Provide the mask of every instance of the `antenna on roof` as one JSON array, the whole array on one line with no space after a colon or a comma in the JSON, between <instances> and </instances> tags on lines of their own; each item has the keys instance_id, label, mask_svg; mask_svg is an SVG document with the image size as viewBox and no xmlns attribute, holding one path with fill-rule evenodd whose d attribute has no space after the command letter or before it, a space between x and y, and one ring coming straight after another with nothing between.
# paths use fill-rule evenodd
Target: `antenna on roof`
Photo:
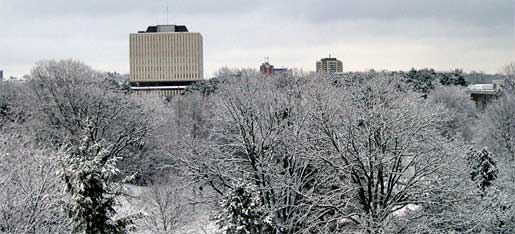
<instances>
[{"instance_id":1,"label":"antenna on roof","mask_svg":"<svg viewBox=\"0 0 515 234\"><path fill-rule=\"evenodd\" d=\"M168 26L169 22L169 9L168 2L167 0L166 7L166 23Z\"/></svg>"}]
</instances>

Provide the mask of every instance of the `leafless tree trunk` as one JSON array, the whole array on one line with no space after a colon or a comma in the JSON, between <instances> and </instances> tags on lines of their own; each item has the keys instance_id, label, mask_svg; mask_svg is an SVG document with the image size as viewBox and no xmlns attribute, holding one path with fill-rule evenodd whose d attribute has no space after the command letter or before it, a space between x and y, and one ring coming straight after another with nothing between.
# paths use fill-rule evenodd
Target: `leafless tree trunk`
<instances>
[{"instance_id":1,"label":"leafless tree trunk","mask_svg":"<svg viewBox=\"0 0 515 234\"><path fill-rule=\"evenodd\" d=\"M64 195L62 191L64 185L57 176L59 169L59 152L49 150L39 149L32 144L30 138L13 134L4 133L0 132L0 176L0 232L5 233L65 233L69 231L65 216L61 208Z\"/></svg>"},{"instance_id":2,"label":"leafless tree trunk","mask_svg":"<svg viewBox=\"0 0 515 234\"><path fill-rule=\"evenodd\" d=\"M444 162L457 153L455 144L442 136L440 129L445 124L446 116L441 106L431 108L414 94L396 77L382 76L364 81L358 81L343 88L340 93L346 94L334 103L331 99L335 96L328 96L319 103L333 103L321 105L318 118L318 128L326 143L321 147L329 150L328 154L322 157L330 173L340 180L342 184L351 185L353 193L351 198L346 193L339 196L350 200L353 205L336 213L342 218L351 219L368 233L376 233L387 232L394 213L410 205L425 206L435 202L425 195L430 191L432 181L436 180ZM339 191L335 190L328 194L336 198Z\"/></svg>"}]
</instances>

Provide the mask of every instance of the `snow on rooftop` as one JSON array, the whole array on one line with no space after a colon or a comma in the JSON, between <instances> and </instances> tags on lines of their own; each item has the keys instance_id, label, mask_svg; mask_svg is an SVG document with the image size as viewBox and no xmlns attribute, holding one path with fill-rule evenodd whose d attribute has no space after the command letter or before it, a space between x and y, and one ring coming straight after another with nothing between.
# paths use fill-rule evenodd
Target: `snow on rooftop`
<instances>
[{"instance_id":1,"label":"snow on rooftop","mask_svg":"<svg viewBox=\"0 0 515 234\"><path fill-rule=\"evenodd\" d=\"M495 88L494 84L473 84L475 85L470 85L466 88L469 90L478 90L482 91L495 90Z\"/></svg>"},{"instance_id":2,"label":"snow on rooftop","mask_svg":"<svg viewBox=\"0 0 515 234\"><path fill-rule=\"evenodd\" d=\"M469 85L466 89L466 91L470 93L483 94L495 94L497 90L498 87L494 84L476 84L472 85Z\"/></svg>"}]
</instances>

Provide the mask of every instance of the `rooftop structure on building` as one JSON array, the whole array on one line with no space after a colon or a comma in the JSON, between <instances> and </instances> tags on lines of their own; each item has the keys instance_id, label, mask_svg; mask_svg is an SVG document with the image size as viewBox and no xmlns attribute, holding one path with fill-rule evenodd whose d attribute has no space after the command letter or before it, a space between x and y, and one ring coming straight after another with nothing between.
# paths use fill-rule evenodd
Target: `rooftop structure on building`
<instances>
[{"instance_id":1,"label":"rooftop structure on building","mask_svg":"<svg viewBox=\"0 0 515 234\"><path fill-rule=\"evenodd\" d=\"M154 92L166 95L172 95L180 93L191 84L195 82L203 79L203 40L201 34L197 32L190 32L185 25L157 25L155 26L150 26L144 31L130 34L130 73L129 80L132 90L150 92Z\"/></svg>"},{"instance_id":2,"label":"rooftop structure on building","mask_svg":"<svg viewBox=\"0 0 515 234\"><path fill-rule=\"evenodd\" d=\"M3 81L3 70L0 70L0 81Z\"/></svg>"},{"instance_id":3,"label":"rooftop structure on building","mask_svg":"<svg viewBox=\"0 0 515 234\"><path fill-rule=\"evenodd\" d=\"M138 31L138 33L148 33L167 32L189 32L186 26L184 25L158 25L154 26L148 26L146 31Z\"/></svg>"}]
</instances>

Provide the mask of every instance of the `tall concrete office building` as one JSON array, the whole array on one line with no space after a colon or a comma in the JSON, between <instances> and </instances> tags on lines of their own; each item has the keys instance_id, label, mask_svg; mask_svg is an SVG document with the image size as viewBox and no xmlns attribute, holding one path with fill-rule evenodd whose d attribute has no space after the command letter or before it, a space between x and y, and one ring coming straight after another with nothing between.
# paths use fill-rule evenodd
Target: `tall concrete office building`
<instances>
[{"instance_id":1,"label":"tall concrete office building","mask_svg":"<svg viewBox=\"0 0 515 234\"><path fill-rule=\"evenodd\" d=\"M343 70L343 63L339 60L335 58L331 58L331 56L327 57L329 58L323 58L319 61L316 62L316 72L323 73L335 73L342 72Z\"/></svg>"},{"instance_id":2,"label":"tall concrete office building","mask_svg":"<svg viewBox=\"0 0 515 234\"><path fill-rule=\"evenodd\" d=\"M189 32L186 26L180 25L158 25L156 26L149 26L146 31L142 31L130 34L130 73L129 80L132 90L154 92L165 95L171 95L178 94L188 86L195 82L203 79L203 40L201 34L196 32Z\"/></svg>"}]
</instances>

